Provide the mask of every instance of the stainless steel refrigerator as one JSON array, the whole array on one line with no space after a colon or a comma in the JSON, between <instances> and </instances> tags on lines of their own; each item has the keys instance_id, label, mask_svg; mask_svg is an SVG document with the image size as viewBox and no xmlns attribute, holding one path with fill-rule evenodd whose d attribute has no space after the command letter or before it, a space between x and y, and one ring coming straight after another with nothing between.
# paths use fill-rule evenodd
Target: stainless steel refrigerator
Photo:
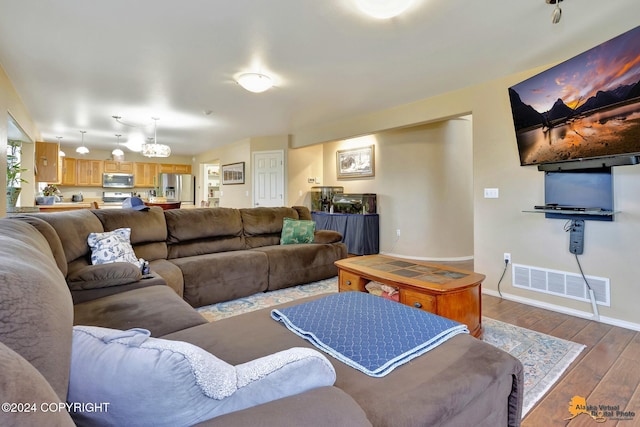
<instances>
[{"instance_id":1,"label":"stainless steel refrigerator","mask_svg":"<svg viewBox=\"0 0 640 427\"><path fill-rule=\"evenodd\" d=\"M195 199L195 177L190 174L182 174L162 173L160 176L160 183L162 191L162 194L168 202L194 203Z\"/></svg>"}]
</instances>

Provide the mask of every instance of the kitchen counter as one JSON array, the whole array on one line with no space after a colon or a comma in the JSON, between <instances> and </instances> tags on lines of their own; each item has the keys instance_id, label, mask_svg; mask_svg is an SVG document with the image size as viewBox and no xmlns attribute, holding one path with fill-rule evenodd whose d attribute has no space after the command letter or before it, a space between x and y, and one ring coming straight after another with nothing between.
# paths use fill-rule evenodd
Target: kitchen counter
<instances>
[{"instance_id":1,"label":"kitchen counter","mask_svg":"<svg viewBox=\"0 0 640 427\"><path fill-rule=\"evenodd\" d=\"M58 202L51 205L37 205L41 212L55 212L72 210L83 209L90 209L94 206L89 202Z\"/></svg>"}]
</instances>

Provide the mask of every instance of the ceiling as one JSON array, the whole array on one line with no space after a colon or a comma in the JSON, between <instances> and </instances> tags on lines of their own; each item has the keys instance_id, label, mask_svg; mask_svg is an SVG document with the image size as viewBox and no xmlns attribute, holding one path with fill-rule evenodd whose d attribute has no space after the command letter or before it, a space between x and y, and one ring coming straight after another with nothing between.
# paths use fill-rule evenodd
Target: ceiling
<instances>
[{"instance_id":1,"label":"ceiling","mask_svg":"<svg viewBox=\"0 0 640 427\"><path fill-rule=\"evenodd\" d=\"M121 142L140 143L153 135L153 117L158 117L157 142L169 144L176 155L192 155L248 137L293 134L297 130L396 106L566 59L639 25L640 4L639 0L566 0L561 3L563 12L560 24L551 24L552 6L541 0L417 0L402 16L381 21L363 15L350 0L238 0L219 2L208 0L120 0L98 1L76 0L0 0L0 61L46 141L62 136L62 145L80 144L80 130L86 130L85 143L91 149L115 149L116 134L122 134ZM250 70L272 75L276 87L262 94L249 93L236 84L233 76ZM126 125L115 122L113 115L120 116Z\"/></svg>"}]
</instances>

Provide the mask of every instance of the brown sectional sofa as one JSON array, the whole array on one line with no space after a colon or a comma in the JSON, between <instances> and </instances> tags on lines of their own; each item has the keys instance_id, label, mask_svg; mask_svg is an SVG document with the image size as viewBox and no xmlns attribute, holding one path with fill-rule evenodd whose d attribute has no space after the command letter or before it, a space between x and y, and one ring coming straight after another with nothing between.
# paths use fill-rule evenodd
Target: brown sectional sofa
<instances>
[{"instance_id":1,"label":"brown sectional sofa","mask_svg":"<svg viewBox=\"0 0 640 427\"><path fill-rule=\"evenodd\" d=\"M266 290L277 289L336 275L333 262L347 254L334 232L317 232L316 243L304 245L277 245L283 217L307 218L307 208L203 209L168 211L153 208L147 212L124 210L75 211L0 219L0 399L15 404L12 411L0 413L0 425L73 425L68 411L42 411L43 403L65 402L69 383L72 325L92 325L116 329L145 328L155 337L193 344L236 366L292 347L313 347L270 318L270 310L261 310L212 323L206 322L192 307ZM337 377L334 386L324 386L210 419L201 425L222 426L348 425L519 426L522 403L522 364L508 354L467 335L460 335L382 378L371 378L331 358ZM89 232L113 230L122 227L132 227L131 241L138 256L151 261L152 278L103 288L94 276L117 282L120 277L90 270L86 238ZM33 404L34 411L18 411L20 402ZM139 396L141 406L145 404L144 396Z\"/></svg>"}]
</instances>

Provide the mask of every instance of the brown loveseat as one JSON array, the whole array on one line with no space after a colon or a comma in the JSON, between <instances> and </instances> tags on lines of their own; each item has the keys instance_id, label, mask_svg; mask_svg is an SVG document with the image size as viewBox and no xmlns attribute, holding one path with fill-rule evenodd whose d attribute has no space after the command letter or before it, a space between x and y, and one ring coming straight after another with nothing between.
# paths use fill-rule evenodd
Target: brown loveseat
<instances>
[{"instance_id":1,"label":"brown loveseat","mask_svg":"<svg viewBox=\"0 0 640 427\"><path fill-rule=\"evenodd\" d=\"M233 288L215 294L197 290L206 284L208 276L189 273L191 268L207 268L208 263L218 263L217 268L224 269L229 262L212 260L211 254L226 255L237 236L249 246L232 252L255 252L268 260L288 257L256 242L273 242L277 231L270 229L269 237L244 234L230 237L226 231L220 239L204 238L172 229L170 223L179 228L179 218L166 218L166 253L154 221L142 221L148 229L131 235L137 255L151 261L153 277L138 282L101 288L90 280L80 286L78 278L92 278L77 272L86 267L86 249L80 248L78 234L85 234L88 215L94 215L105 230L123 226L146 212L120 211L88 212L0 219L0 398L10 405L0 415L1 425L71 425L70 408L65 406L72 367L72 325L94 325L116 329L145 328L155 337L194 344L232 365L237 365L293 347L313 347L269 318L269 310L262 310L208 324L185 300L195 305L235 296ZM395 370L384 378L372 378L331 358L337 376L333 386L324 386L210 419L202 424L216 426L348 425L513 426L519 426L522 402L522 365L506 353L467 335L458 335L432 351ZM307 281L324 276L322 263L312 256L302 255L291 260L313 268L308 272L301 272L292 267L291 277ZM268 277L261 290L289 285L286 270L265 271L247 270ZM220 281L217 285L234 287L243 281L209 269ZM171 260L192 257L203 260L200 265L174 264ZM312 243L329 247L341 254L340 243ZM182 283L185 299L180 298L179 273L188 272ZM142 396L136 396L139 405L152 405ZM78 302L73 305L72 292Z\"/></svg>"}]
</instances>

